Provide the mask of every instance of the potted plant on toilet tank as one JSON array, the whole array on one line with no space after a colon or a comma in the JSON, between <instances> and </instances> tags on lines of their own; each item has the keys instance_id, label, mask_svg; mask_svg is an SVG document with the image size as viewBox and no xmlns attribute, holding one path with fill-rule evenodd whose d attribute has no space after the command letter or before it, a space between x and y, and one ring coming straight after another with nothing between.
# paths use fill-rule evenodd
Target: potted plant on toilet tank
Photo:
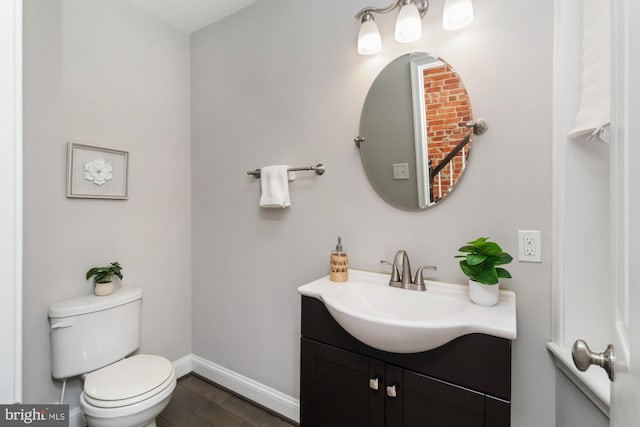
<instances>
[{"instance_id":1,"label":"potted plant on toilet tank","mask_svg":"<svg viewBox=\"0 0 640 427\"><path fill-rule=\"evenodd\" d=\"M115 276L122 280L123 277L121 271L122 267L117 261L112 263L108 266L102 267L94 267L87 271L86 278L88 280L93 277L95 295L104 296L112 294L114 290L114 285L112 281L112 277Z\"/></svg>"},{"instance_id":2,"label":"potted plant on toilet tank","mask_svg":"<svg viewBox=\"0 0 640 427\"><path fill-rule=\"evenodd\" d=\"M480 237L459 248L460 255L455 256L455 258L463 258L459 263L463 272L469 279L469 287L470 299L475 303L479 305L490 306L497 304L499 296L499 279L512 277L506 269L496 266L509 264L512 260L512 256L502 250L502 249L497 243L489 241L487 237Z\"/></svg>"}]
</instances>

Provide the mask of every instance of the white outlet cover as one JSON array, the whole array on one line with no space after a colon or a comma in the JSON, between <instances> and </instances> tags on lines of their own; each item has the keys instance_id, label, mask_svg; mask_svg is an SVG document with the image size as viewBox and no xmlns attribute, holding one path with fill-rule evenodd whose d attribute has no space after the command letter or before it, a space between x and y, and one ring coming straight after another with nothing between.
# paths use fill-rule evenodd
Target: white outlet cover
<instances>
[{"instance_id":1,"label":"white outlet cover","mask_svg":"<svg viewBox=\"0 0 640 427\"><path fill-rule=\"evenodd\" d=\"M408 180L409 178L409 167L408 163L395 163L397 164L393 164L393 176L394 180Z\"/></svg>"},{"instance_id":2,"label":"white outlet cover","mask_svg":"<svg viewBox=\"0 0 640 427\"><path fill-rule=\"evenodd\" d=\"M537 230L519 230L518 235L519 261L526 262L534 262L541 263L541 232Z\"/></svg>"}]
</instances>

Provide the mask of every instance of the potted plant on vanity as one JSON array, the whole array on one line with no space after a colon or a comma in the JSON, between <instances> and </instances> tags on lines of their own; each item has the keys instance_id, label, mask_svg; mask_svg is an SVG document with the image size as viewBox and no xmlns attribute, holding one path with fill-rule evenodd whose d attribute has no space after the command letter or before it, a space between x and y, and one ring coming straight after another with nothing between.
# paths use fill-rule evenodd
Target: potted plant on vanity
<instances>
[{"instance_id":1,"label":"potted plant on vanity","mask_svg":"<svg viewBox=\"0 0 640 427\"><path fill-rule=\"evenodd\" d=\"M473 241L469 242L458 250L464 254L455 256L455 258L465 258L460 261L460 266L463 272L469 279L469 293L471 301L478 305L491 306L497 304L499 297L499 279L512 277L506 269L496 266L509 264L512 260L512 256L502 250L502 249L497 243L488 241L488 237L480 237Z\"/></svg>"},{"instance_id":2,"label":"potted plant on vanity","mask_svg":"<svg viewBox=\"0 0 640 427\"><path fill-rule=\"evenodd\" d=\"M122 266L117 262L112 262L109 266L103 267L94 267L87 271L86 278L88 280L93 277L95 295L100 296L104 296L112 294L114 291L114 285L112 281L112 277L115 276L122 280L123 277L121 272Z\"/></svg>"}]
</instances>

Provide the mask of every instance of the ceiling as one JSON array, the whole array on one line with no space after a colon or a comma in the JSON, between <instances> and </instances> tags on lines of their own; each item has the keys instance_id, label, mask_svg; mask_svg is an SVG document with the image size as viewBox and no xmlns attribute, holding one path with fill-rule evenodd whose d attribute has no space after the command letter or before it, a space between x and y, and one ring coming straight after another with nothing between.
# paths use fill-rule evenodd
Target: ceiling
<instances>
[{"instance_id":1,"label":"ceiling","mask_svg":"<svg viewBox=\"0 0 640 427\"><path fill-rule=\"evenodd\" d=\"M152 15L168 24L189 34L226 17L246 7L257 0L127 0L132 4L146 11Z\"/></svg>"}]
</instances>

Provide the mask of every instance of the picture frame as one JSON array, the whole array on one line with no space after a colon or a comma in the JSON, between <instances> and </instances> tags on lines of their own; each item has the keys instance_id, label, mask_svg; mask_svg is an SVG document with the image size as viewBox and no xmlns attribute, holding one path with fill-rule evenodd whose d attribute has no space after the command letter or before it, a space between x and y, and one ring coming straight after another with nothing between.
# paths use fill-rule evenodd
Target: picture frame
<instances>
[{"instance_id":1,"label":"picture frame","mask_svg":"<svg viewBox=\"0 0 640 427\"><path fill-rule=\"evenodd\" d=\"M66 197L73 198L107 199L128 200L128 178L129 152L125 151L73 142L69 142L67 157L67 188Z\"/></svg>"}]
</instances>

